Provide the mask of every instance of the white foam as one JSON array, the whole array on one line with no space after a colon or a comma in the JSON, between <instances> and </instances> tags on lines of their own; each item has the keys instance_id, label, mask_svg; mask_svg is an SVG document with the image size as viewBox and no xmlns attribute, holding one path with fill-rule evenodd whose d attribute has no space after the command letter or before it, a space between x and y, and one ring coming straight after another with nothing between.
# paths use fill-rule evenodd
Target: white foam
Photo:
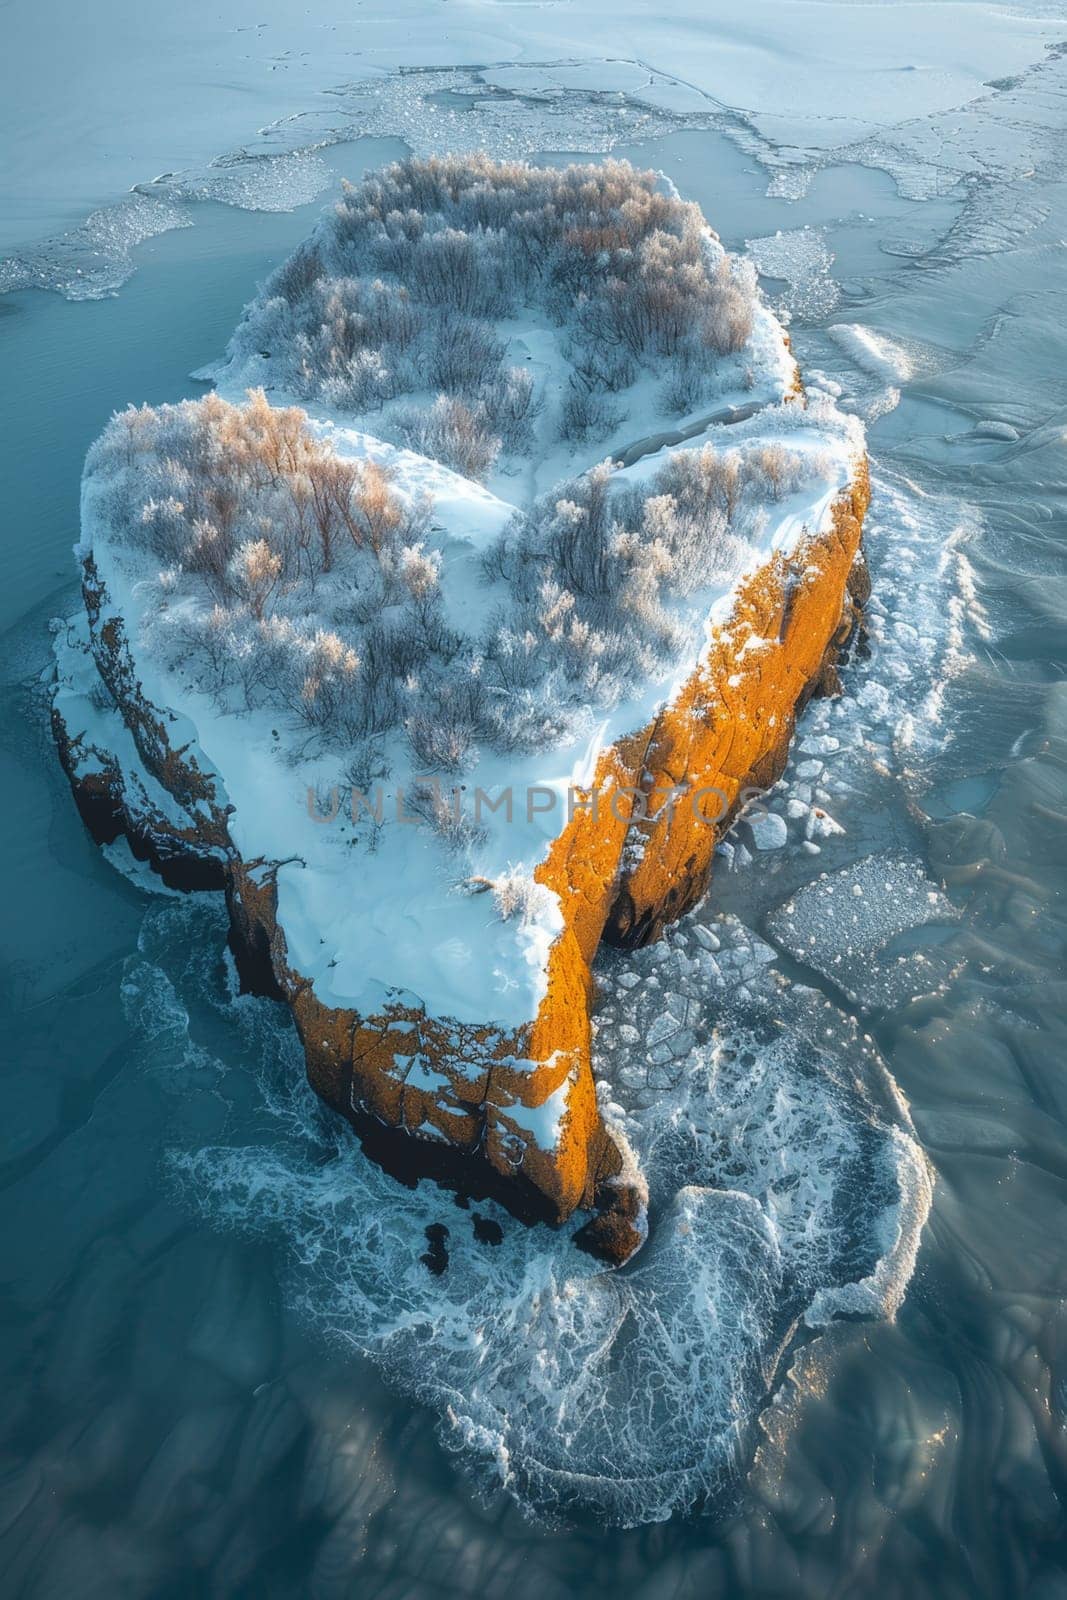
<instances>
[{"instance_id":1,"label":"white foam","mask_svg":"<svg viewBox=\"0 0 1067 1600\"><path fill-rule=\"evenodd\" d=\"M830 324L827 330L830 335L853 361L865 372L894 385L906 383L915 373L914 359L902 344L859 324Z\"/></svg>"},{"instance_id":2,"label":"white foam","mask_svg":"<svg viewBox=\"0 0 1067 1600\"><path fill-rule=\"evenodd\" d=\"M779 1370L784 1336L797 1316L829 1317L835 1310L891 1315L905 1284L924 1207L922 1159L874 1052L811 991L793 990L784 1013L764 946L736 923L717 924L718 956L685 923L680 936L625 963L637 984L607 986L637 1023L636 1042L626 1045L608 1014L596 1070L611 1083L611 1107L650 1183L650 1237L627 1271L610 1273L572 1246L572 1229L525 1228L488 1203L475 1207L503 1228L499 1247L477 1240L470 1215L429 1183L407 1191L372 1165L306 1087L296 1034L276 1006L229 995L212 969L211 940L224 932L219 908L166 903L150 910L141 950L171 977L159 987L160 1021L151 1021L148 982L139 971L137 1011L149 1036L171 1038L178 1004L192 1011L208 995L226 1026L225 1058L254 1072L269 1117L241 1143L175 1151L171 1166L186 1195L218 1225L268 1232L288 1259L286 1297L319 1331L372 1357L394 1383L438 1409L442 1439L486 1494L505 1489L528 1515L551 1522L581 1509L617 1526L660 1520L711 1497L719 1504L735 1490L746 1463L751 1430ZM682 993L704 1006L710 960L729 973L733 998L714 1044L694 1042L675 1081L641 1095L626 1086L624 1066L648 1056L649 1021ZM447 1269L434 1277L421 1262L427 1225L447 1226Z\"/></svg>"}]
</instances>

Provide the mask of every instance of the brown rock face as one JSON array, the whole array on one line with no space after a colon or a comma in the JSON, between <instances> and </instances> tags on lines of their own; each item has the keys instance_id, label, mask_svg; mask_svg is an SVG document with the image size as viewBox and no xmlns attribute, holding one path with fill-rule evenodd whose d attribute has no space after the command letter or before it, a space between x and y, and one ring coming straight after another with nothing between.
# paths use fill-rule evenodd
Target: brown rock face
<instances>
[{"instance_id":1,"label":"brown rock face","mask_svg":"<svg viewBox=\"0 0 1067 1600\"><path fill-rule=\"evenodd\" d=\"M641 1193L623 1178L623 1156L599 1114L591 1066L591 964L602 937L622 946L643 945L697 902L707 888L715 845L751 792L776 780L784 766L797 713L813 693L835 690L837 656L867 591L859 544L869 493L863 468L835 504L830 529L802 540L791 556L775 555L741 587L732 613L679 693L651 724L603 753L592 786L600 802L579 811L556 839L535 876L558 894L566 924L550 951L546 993L537 1015L517 1031L464 1024L399 1005L373 1017L323 1005L308 979L290 966L284 930L277 921L276 863L242 860L233 846L212 778L172 737L169 718L145 700L119 619L110 614L90 556L85 568L85 594L94 660L145 772L173 798L181 823L155 806L133 768L77 731L58 692L53 727L86 825L102 840L126 831L134 852L179 887L226 887L234 954L245 986L288 1001L304 1045L309 1081L325 1101L352 1122L371 1155L406 1181L427 1175L476 1195L493 1194L524 1219L561 1222L581 1207L597 1212L578 1234L581 1245L613 1261L624 1261L641 1239Z\"/></svg>"},{"instance_id":2,"label":"brown rock face","mask_svg":"<svg viewBox=\"0 0 1067 1600\"><path fill-rule=\"evenodd\" d=\"M710 818L732 819L750 791L770 787L784 771L796 717L814 693L837 693L836 655L851 633L870 586L859 549L870 488L865 468L834 506L831 529L819 538L804 540L791 557L775 556L741 588L730 624L717 631L709 651L682 690L648 730L643 787L649 795L648 817L633 824L636 864L622 872L604 932L611 944L632 948L650 942L703 896L709 880L714 849L724 827L707 825ZM670 818L662 808L656 817L654 795L666 796L675 787L701 799L684 799Z\"/></svg>"}]
</instances>

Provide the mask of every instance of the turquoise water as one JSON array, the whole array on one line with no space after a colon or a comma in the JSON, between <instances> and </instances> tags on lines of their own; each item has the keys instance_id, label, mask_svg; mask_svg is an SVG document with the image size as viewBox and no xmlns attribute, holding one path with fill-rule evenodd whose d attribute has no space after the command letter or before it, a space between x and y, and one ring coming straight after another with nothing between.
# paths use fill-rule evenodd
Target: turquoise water
<instances>
[{"instance_id":1,"label":"turquoise water","mask_svg":"<svg viewBox=\"0 0 1067 1600\"><path fill-rule=\"evenodd\" d=\"M839 709L815 708L805 731L860 731L832 809L846 830L815 859L790 852L717 876L711 902L760 933L776 906L815 874L891 848L945 879L963 917L946 941L888 944L854 998L786 952L776 970L811 985L872 1038L907 1100L937 1180L909 1294L894 1321L844 1322L796 1346L774 1404L747 1434L737 1486L703 1515L628 1529L544 1526L503 1493L480 1498L467 1450L441 1447L437 1413L362 1355L351 1263L365 1264L374 1217L345 1213L345 1195L390 1196L302 1088L296 1039L279 1008L231 994L218 903L149 896L123 878L85 838L51 749L39 676L48 663L48 619L73 609L78 476L84 451L114 406L199 392L187 374L220 351L252 286L305 234L318 207L273 216L199 205L195 225L141 247L137 272L116 299L77 304L37 292L0 299L4 372L5 583L0 590L3 672L4 1066L0 1350L0 1589L11 1596L560 1596L1035 1596L1067 1595L1067 1366L1063 995L1067 612L1062 553L1066 410L1062 263L1067 197L1052 168L1039 174L1047 214L1021 227L1013 185L980 197L904 202L885 174L853 166L822 171L803 201L767 201L765 173L718 135L685 133L623 153L662 164L733 245L810 225L824 232L839 299L827 312L800 254L794 281L767 278L768 293L792 299L797 355L869 414L876 494L867 541L875 585L870 659L851 662ZM895 408L885 375L856 365L826 323L862 323L908 353ZM874 982L918 950L946 962L883 993ZM334 168L352 174L399 151L379 143L333 151ZM398 1191L393 1209L419 1252L422 1202ZM993 252L959 225L1006 218ZM989 418L1011 423L1015 441L974 433ZM918 254L886 251L904 233Z\"/></svg>"}]
</instances>

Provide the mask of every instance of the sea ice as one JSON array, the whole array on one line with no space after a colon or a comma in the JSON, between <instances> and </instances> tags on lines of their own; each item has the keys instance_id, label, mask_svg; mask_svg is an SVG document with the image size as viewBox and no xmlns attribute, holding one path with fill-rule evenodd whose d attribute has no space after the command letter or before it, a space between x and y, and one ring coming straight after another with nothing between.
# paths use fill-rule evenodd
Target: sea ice
<instances>
[{"instance_id":1,"label":"sea ice","mask_svg":"<svg viewBox=\"0 0 1067 1600\"><path fill-rule=\"evenodd\" d=\"M792 315L813 319L825 315L834 309L840 297L840 291L831 274L834 258L821 229L803 228L789 231L780 230L771 236L746 240L746 248L764 277L784 281L789 288L777 301L778 308Z\"/></svg>"},{"instance_id":2,"label":"sea ice","mask_svg":"<svg viewBox=\"0 0 1067 1600\"><path fill-rule=\"evenodd\" d=\"M888 948L898 936L929 924L952 924L959 914L938 887L926 877L920 860L890 855L873 855L831 874L825 874L800 889L768 916L765 926L770 937L795 958L836 983L849 1000L870 1009L905 996L909 983L914 993L927 992L941 972L941 960L922 951L898 955Z\"/></svg>"},{"instance_id":3,"label":"sea ice","mask_svg":"<svg viewBox=\"0 0 1067 1600\"><path fill-rule=\"evenodd\" d=\"M757 848L762 851L770 851L782 848L788 842L788 831L786 823L780 815L769 811L750 820L749 827Z\"/></svg>"}]
</instances>

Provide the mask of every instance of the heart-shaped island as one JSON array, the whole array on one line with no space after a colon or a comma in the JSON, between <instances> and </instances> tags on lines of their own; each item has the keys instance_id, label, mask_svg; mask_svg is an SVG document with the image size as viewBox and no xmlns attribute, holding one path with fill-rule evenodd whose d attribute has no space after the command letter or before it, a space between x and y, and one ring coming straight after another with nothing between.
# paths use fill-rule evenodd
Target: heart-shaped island
<instances>
[{"instance_id":1,"label":"heart-shaped island","mask_svg":"<svg viewBox=\"0 0 1067 1600\"><path fill-rule=\"evenodd\" d=\"M784 331L760 298L751 266L727 255L701 214L660 176L619 163L553 168L453 157L400 163L350 189L247 309L205 398L117 414L88 455L81 504L84 613L58 633L53 727L83 815L98 839L127 842L174 887L225 889L241 981L291 1005L315 1090L355 1125L371 1154L407 1179L430 1175L473 1194L493 1193L521 1217L559 1222L588 1208L577 1241L612 1261L624 1261L643 1239L643 1181L596 1090L591 1064L591 964L600 943L644 944L705 893L716 844L739 810L782 772L796 715L811 693L829 692L867 583L859 547L868 490L862 430L824 395L805 395Z\"/></svg>"}]
</instances>

